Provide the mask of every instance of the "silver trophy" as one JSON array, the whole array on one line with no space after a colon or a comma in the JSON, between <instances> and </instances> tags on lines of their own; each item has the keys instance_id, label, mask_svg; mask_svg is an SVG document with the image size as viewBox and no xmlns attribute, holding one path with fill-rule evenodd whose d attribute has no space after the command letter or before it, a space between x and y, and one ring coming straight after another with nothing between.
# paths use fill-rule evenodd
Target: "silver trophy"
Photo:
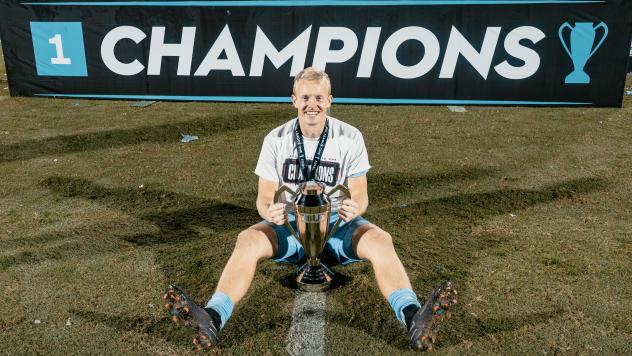
<instances>
[{"instance_id":1,"label":"silver trophy","mask_svg":"<svg viewBox=\"0 0 632 356\"><path fill-rule=\"evenodd\" d=\"M326 187L323 183L312 181L299 184L296 192L284 185L277 190L274 197L274 203L278 203L282 194L286 192L290 194L296 217L296 225L298 229L298 234L287 220L285 224L294 237L301 243L307 256L307 261L298 271L296 279L298 287L304 291L317 292L327 290L333 277L333 272L321 262L321 256L326 242L336 231L342 219L338 220L329 232L327 231L330 223L331 207L330 197L340 190L346 197L350 199L350 191L343 185L337 185L328 193L324 193Z\"/></svg>"}]
</instances>

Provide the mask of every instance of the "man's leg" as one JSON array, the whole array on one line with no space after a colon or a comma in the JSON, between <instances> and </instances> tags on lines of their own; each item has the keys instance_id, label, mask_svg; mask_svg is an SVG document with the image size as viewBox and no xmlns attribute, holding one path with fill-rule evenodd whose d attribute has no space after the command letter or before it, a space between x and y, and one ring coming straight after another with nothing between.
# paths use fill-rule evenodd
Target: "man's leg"
<instances>
[{"instance_id":1,"label":"man's leg","mask_svg":"<svg viewBox=\"0 0 632 356\"><path fill-rule=\"evenodd\" d=\"M239 233L236 243L231 256L225 266L216 288L216 290L212 297L206 305L207 310L211 309L219 315L221 322L221 329L232 315L233 308L244 296L251 284L254 277L257 263L262 259L273 257L277 250L277 235L274 229L269 225L263 223L259 223Z\"/></svg>"},{"instance_id":2,"label":"man's leg","mask_svg":"<svg viewBox=\"0 0 632 356\"><path fill-rule=\"evenodd\" d=\"M197 335L193 337L193 342L200 348L206 348L216 345L219 341L219 333L232 314L233 307L246 293L254 277L257 262L262 259L273 257L277 251L277 234L271 226L261 223L252 226L239 234L232 254L224 268L215 292L205 308L199 307L178 285L170 285L165 296L165 307L175 322L181 320L196 331Z\"/></svg>"},{"instance_id":3,"label":"man's leg","mask_svg":"<svg viewBox=\"0 0 632 356\"><path fill-rule=\"evenodd\" d=\"M357 257L371 262L379 289L385 299L387 299L393 310L397 318L402 324L409 325L412 317L421 306L416 295L413 291L408 277L404 268L393 246L391 235L373 224L365 224L357 227L353 233L352 240L352 247Z\"/></svg>"},{"instance_id":4,"label":"man's leg","mask_svg":"<svg viewBox=\"0 0 632 356\"><path fill-rule=\"evenodd\" d=\"M390 234L372 224L366 224L358 227L353 234L353 249L356 255L361 259L370 261L373 267L378 287L383 296L387 299L395 291L399 289L406 288L410 289L411 285L405 270L394 248Z\"/></svg>"},{"instance_id":5,"label":"man's leg","mask_svg":"<svg viewBox=\"0 0 632 356\"><path fill-rule=\"evenodd\" d=\"M371 261L378 286L383 296L387 299L398 319L407 327L409 340L413 348L420 350L431 349L435 339L435 321L439 321L448 315L447 311L450 305L456 303L456 292L450 282L444 282L429 295L423 306L421 306L416 295L412 290L409 279L401 262L395 251L390 234L372 224L367 224L357 227L353 234L352 247L357 257Z\"/></svg>"},{"instance_id":6,"label":"man's leg","mask_svg":"<svg viewBox=\"0 0 632 356\"><path fill-rule=\"evenodd\" d=\"M275 231L271 226L261 223L252 226L239 234L232 254L225 266L216 288L216 292L221 292L229 296L231 300L234 304L238 303L243 297L247 291L254 277L257 263L262 259L268 258L272 258L277 250L277 239Z\"/></svg>"}]
</instances>

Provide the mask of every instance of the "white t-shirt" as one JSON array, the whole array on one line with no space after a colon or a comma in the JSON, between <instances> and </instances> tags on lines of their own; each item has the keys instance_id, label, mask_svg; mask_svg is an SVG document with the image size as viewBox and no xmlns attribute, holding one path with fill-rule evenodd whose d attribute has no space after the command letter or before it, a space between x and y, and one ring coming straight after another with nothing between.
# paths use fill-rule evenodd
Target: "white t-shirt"
<instances>
[{"instance_id":1,"label":"white t-shirt","mask_svg":"<svg viewBox=\"0 0 632 356\"><path fill-rule=\"evenodd\" d=\"M359 130L348 124L328 116L329 134L320 163L315 175L315 180L325 184L327 192L339 184L345 184L348 177L358 176L364 174L371 168L363 138ZM297 119L295 118L274 129L265 137L255 171L257 175L267 180L279 182L279 186L286 185L295 192L297 188L297 183L303 180L299 166L298 153L294 136L294 130ZM303 137L306 157L310 168L320 138L309 138ZM331 197L332 211L337 210L344 198L341 193L336 193ZM285 193L281 202L287 202L288 198Z\"/></svg>"}]
</instances>

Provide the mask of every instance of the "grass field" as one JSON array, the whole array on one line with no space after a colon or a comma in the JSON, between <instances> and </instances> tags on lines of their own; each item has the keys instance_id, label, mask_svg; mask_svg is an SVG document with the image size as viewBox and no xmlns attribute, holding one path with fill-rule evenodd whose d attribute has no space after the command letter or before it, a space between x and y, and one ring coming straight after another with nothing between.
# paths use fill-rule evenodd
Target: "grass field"
<instances>
[{"instance_id":1,"label":"grass field","mask_svg":"<svg viewBox=\"0 0 632 356\"><path fill-rule=\"evenodd\" d=\"M0 354L187 354L193 351L186 332L172 325L160 307L165 285L173 280L184 286L201 304L210 296L240 230L259 220L254 204L257 179L253 172L263 136L295 114L289 105L182 103L160 102L143 109L129 106L132 102L19 98L8 98L6 78L1 71L0 112L0 286ZM441 279L451 278L459 288L460 302L451 322L442 329L436 350L440 354L632 354L632 97L626 97L622 109L526 108L468 107L466 113L452 113L444 107L394 106L334 106L333 115L362 129L373 168L368 175L371 202L366 217L390 232L416 291L425 296ZM406 334L377 290L369 263L335 267L343 283L327 293L326 326L326 354L337 355L408 353ZM252 287L224 330L218 352L228 354L285 354L295 291L290 281L294 268L263 261ZM200 139L187 144L179 143L180 133L199 135Z\"/></svg>"}]
</instances>

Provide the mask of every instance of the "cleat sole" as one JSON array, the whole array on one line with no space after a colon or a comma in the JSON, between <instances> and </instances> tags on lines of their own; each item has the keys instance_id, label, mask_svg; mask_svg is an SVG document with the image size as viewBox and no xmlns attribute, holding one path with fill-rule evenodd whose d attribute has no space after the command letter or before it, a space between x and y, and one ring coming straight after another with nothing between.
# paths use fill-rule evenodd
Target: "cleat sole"
<instances>
[{"instance_id":1,"label":"cleat sole","mask_svg":"<svg viewBox=\"0 0 632 356\"><path fill-rule=\"evenodd\" d=\"M442 321L451 319L452 315L450 308L457 303L457 293L452 283L448 281L444 281L428 298L431 299L431 315L429 315L428 323L418 339L420 341L412 348L428 351L432 351L433 347L437 340L436 334Z\"/></svg>"},{"instance_id":2,"label":"cleat sole","mask_svg":"<svg viewBox=\"0 0 632 356\"><path fill-rule=\"evenodd\" d=\"M179 293L179 292L170 286L167 290L163 297L165 301L164 308L170 316L172 321L177 324L181 323L194 333L191 340L198 350L210 349L214 345L207 335L201 332L196 321L194 319L190 314L191 308L188 303L187 299L183 298Z\"/></svg>"}]
</instances>

